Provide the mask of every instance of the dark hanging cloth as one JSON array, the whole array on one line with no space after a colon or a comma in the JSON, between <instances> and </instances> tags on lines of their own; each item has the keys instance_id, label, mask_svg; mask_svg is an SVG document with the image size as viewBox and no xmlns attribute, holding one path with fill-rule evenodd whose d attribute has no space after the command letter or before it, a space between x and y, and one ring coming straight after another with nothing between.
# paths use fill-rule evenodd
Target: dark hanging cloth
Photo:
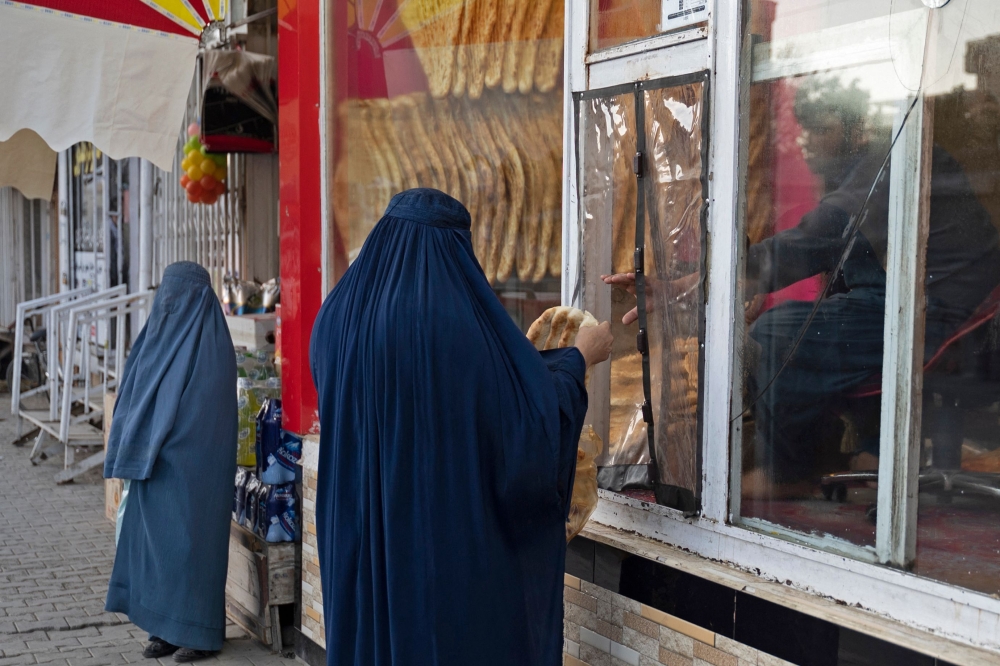
<instances>
[{"instance_id":1,"label":"dark hanging cloth","mask_svg":"<svg viewBox=\"0 0 1000 666\"><path fill-rule=\"evenodd\" d=\"M225 632L225 590L230 522L236 463L237 425L236 371L234 348L222 310L205 269L194 263L182 262L169 265L158 289L148 319L129 356L114 412L104 471L105 477L131 480L106 605L108 611L125 613L138 627L173 644L198 650L221 650Z\"/></svg>"},{"instance_id":2,"label":"dark hanging cloth","mask_svg":"<svg viewBox=\"0 0 1000 666\"><path fill-rule=\"evenodd\" d=\"M472 251L469 213L459 202L436 190L421 189L396 195L355 261L323 304L310 342L312 370L320 398L321 442L317 507L317 534L322 577L328 664L339 666L449 666L482 665L555 666L561 663L565 534L578 442L587 406L584 359L576 348L537 353L495 296Z\"/></svg>"}]
</instances>

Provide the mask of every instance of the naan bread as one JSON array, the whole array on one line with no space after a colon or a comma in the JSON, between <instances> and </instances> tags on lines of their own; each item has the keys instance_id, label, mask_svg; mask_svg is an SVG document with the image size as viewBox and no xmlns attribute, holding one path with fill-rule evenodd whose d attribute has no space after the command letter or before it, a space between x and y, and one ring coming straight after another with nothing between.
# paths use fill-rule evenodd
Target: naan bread
<instances>
[{"instance_id":1,"label":"naan bread","mask_svg":"<svg viewBox=\"0 0 1000 666\"><path fill-rule=\"evenodd\" d=\"M539 351L573 346L580 328L598 325L598 321L589 312L566 306L557 306L547 310L530 326L527 337Z\"/></svg>"},{"instance_id":2,"label":"naan bread","mask_svg":"<svg viewBox=\"0 0 1000 666\"><path fill-rule=\"evenodd\" d=\"M595 459L603 451L603 442L592 426L585 424L579 442L575 477L569 514L566 526L566 537L568 542L581 532L596 508L598 501L597 470Z\"/></svg>"},{"instance_id":3,"label":"naan bread","mask_svg":"<svg viewBox=\"0 0 1000 666\"><path fill-rule=\"evenodd\" d=\"M566 525L567 542L580 533L597 506L597 469L594 459L603 452L603 442L591 425L584 425L578 445L576 475L572 495L569 516ZM539 351L573 346L581 328L597 326L599 322L588 312L572 307L558 306L547 310L530 326L527 337Z\"/></svg>"}]
</instances>

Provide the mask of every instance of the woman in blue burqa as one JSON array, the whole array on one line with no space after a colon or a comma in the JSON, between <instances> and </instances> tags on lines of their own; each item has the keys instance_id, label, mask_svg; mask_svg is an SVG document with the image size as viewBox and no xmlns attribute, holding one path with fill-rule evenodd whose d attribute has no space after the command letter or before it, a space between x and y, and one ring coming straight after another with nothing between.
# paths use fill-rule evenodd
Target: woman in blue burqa
<instances>
[{"instance_id":1,"label":"woman in blue burqa","mask_svg":"<svg viewBox=\"0 0 1000 666\"><path fill-rule=\"evenodd\" d=\"M561 663L566 522L571 497L578 441L587 407L586 366L607 359L612 339L608 325L581 330L576 347L539 353L516 326L492 290L472 250L469 213L462 204L437 190L419 189L396 195L353 263L322 306L312 334L310 363L318 391L321 423L317 523L328 662L331 666L556 666Z\"/></svg>"},{"instance_id":2,"label":"woman in blue burqa","mask_svg":"<svg viewBox=\"0 0 1000 666\"><path fill-rule=\"evenodd\" d=\"M237 445L236 359L228 327L206 270L195 263L179 262L167 267L144 326L127 361L113 415L104 472L105 478L124 478L126 486L119 515L117 550L105 610L125 613L134 624L151 634L143 656L155 658L172 654L181 663L206 657L222 648L226 627L224 598Z\"/></svg>"}]
</instances>

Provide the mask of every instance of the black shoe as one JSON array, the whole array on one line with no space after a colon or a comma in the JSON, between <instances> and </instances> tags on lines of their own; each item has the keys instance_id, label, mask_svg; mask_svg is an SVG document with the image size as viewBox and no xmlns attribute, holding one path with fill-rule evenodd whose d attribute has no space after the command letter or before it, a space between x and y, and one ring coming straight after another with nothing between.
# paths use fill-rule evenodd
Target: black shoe
<instances>
[{"instance_id":1,"label":"black shoe","mask_svg":"<svg viewBox=\"0 0 1000 666\"><path fill-rule=\"evenodd\" d=\"M209 658L215 655L217 651L196 650L187 648L179 648L174 655L174 661L180 663L192 662Z\"/></svg>"},{"instance_id":2,"label":"black shoe","mask_svg":"<svg viewBox=\"0 0 1000 666\"><path fill-rule=\"evenodd\" d=\"M180 648L165 641L157 637L151 637L150 641L143 651L143 657L151 659L157 659L177 652Z\"/></svg>"}]
</instances>

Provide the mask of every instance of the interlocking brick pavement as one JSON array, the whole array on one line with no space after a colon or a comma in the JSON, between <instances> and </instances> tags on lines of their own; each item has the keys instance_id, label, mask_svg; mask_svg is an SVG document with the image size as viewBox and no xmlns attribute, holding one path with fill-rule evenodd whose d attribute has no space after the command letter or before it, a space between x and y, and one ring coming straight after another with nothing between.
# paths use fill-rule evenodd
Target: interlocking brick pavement
<instances>
[{"instance_id":1,"label":"interlocking brick pavement","mask_svg":"<svg viewBox=\"0 0 1000 666\"><path fill-rule=\"evenodd\" d=\"M34 467L29 462L30 443L20 449L9 444L15 438L16 424L8 412L10 395L0 392L0 666L51 664L55 666L111 666L134 663L155 664L140 655L147 636L123 615L103 612L104 601L114 555L114 526L104 518L104 485L96 469L73 484L58 487L52 479L63 463L61 458L50 459ZM235 627L230 627L225 648L218 656L200 663L233 666L292 666L296 661L284 658L248 638ZM173 665L171 657L159 662Z\"/></svg>"}]
</instances>

